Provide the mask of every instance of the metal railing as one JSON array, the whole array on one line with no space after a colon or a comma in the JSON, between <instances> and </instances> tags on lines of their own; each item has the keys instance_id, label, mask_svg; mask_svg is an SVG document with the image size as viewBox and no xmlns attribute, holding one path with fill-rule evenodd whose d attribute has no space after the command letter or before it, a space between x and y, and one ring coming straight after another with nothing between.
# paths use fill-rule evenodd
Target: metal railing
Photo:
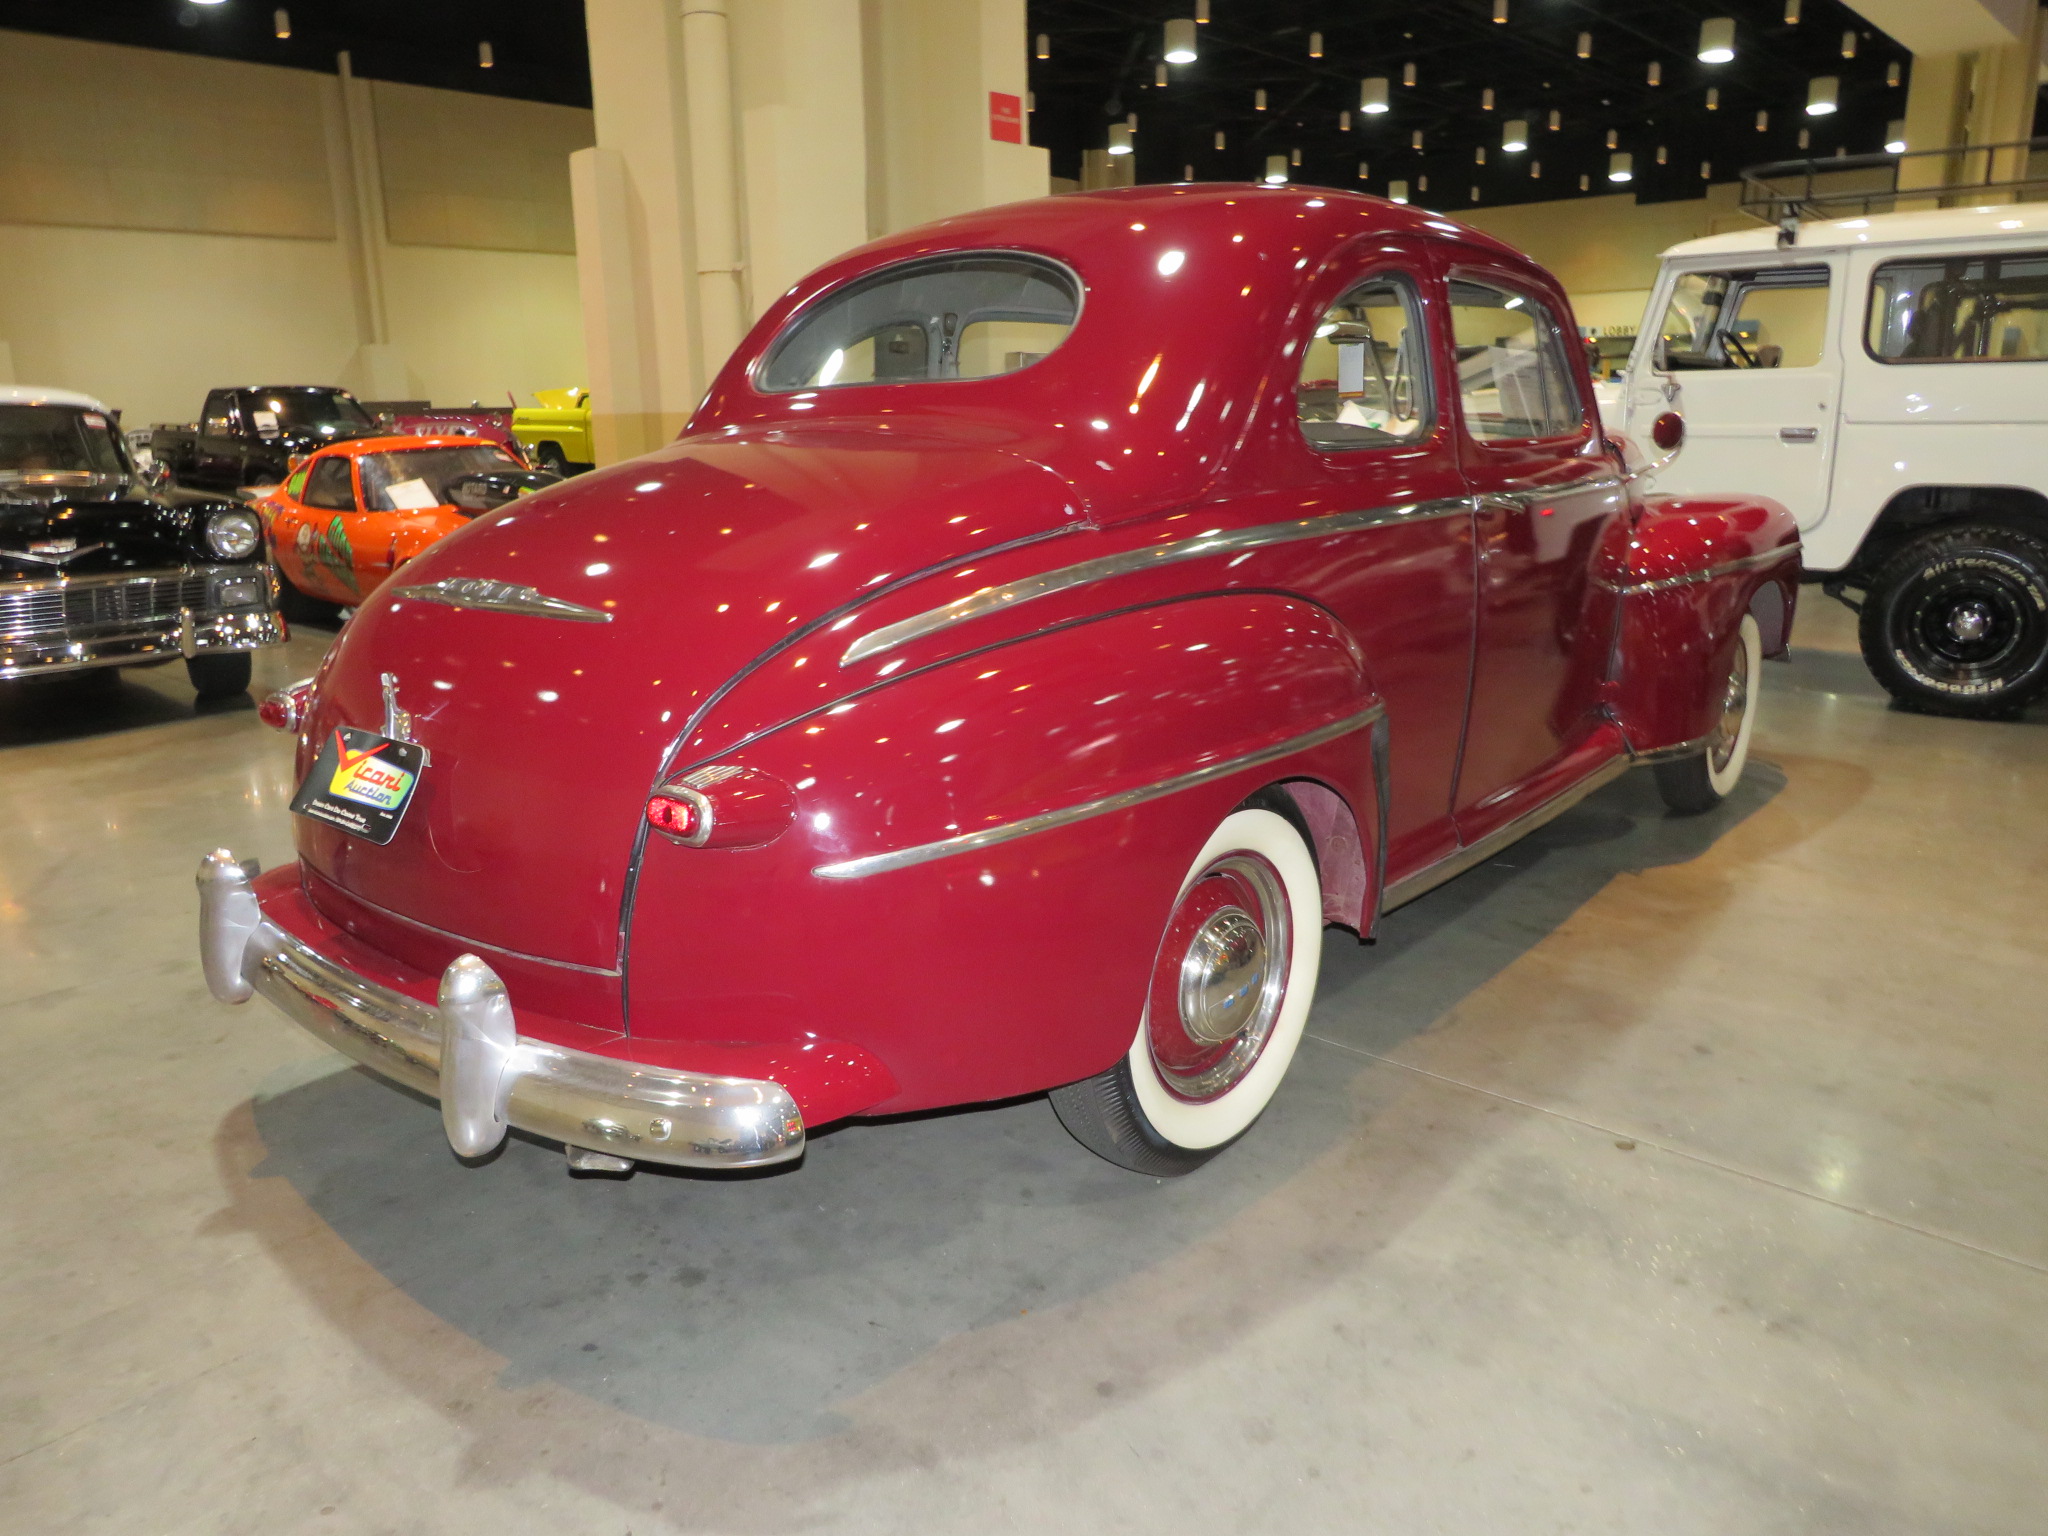
<instances>
[{"instance_id":1,"label":"metal railing","mask_svg":"<svg viewBox=\"0 0 2048 1536\"><path fill-rule=\"evenodd\" d=\"M2048 136L2002 143L1770 162L1743 170L1741 208L1765 222L1784 227L1802 220L1840 218L1895 211L1902 201L1944 207L2048 199L2048 162L2036 167L2032 156L2048 150ZM1882 186L1842 186L1838 180L1844 173L1885 172ZM1907 170L1932 172L1923 178Z\"/></svg>"}]
</instances>

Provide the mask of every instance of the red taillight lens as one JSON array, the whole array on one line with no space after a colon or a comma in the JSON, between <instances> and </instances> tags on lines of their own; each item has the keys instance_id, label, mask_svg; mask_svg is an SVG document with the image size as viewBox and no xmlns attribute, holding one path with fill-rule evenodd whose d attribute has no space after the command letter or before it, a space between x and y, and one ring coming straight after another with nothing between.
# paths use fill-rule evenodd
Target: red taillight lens
<instances>
[{"instance_id":1,"label":"red taillight lens","mask_svg":"<svg viewBox=\"0 0 2048 1536\"><path fill-rule=\"evenodd\" d=\"M646 819L654 829L684 842L690 842L699 831L702 819L696 804L689 800L664 794L657 794L650 799L646 808Z\"/></svg>"},{"instance_id":2,"label":"red taillight lens","mask_svg":"<svg viewBox=\"0 0 2048 1536\"><path fill-rule=\"evenodd\" d=\"M267 696L258 706L259 719L273 728L286 731L298 731L311 705L313 690L313 679L304 679Z\"/></svg>"},{"instance_id":3,"label":"red taillight lens","mask_svg":"<svg viewBox=\"0 0 2048 1536\"><path fill-rule=\"evenodd\" d=\"M796 805L793 791L777 777L760 770L732 765L717 765L696 770L660 787L647 803L646 817L652 827L690 847L743 848L766 845L781 835L795 821Z\"/></svg>"},{"instance_id":4,"label":"red taillight lens","mask_svg":"<svg viewBox=\"0 0 2048 1536\"><path fill-rule=\"evenodd\" d=\"M1678 413L1666 411L1656 418L1651 427L1651 439L1657 447L1668 452L1677 449L1684 441L1685 429L1683 419Z\"/></svg>"}]
</instances>

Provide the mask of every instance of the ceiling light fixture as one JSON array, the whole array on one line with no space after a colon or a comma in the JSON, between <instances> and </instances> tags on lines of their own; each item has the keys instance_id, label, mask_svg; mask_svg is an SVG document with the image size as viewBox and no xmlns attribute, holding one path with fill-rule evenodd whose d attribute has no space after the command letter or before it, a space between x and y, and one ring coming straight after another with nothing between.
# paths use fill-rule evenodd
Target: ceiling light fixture
<instances>
[{"instance_id":1,"label":"ceiling light fixture","mask_svg":"<svg viewBox=\"0 0 2048 1536\"><path fill-rule=\"evenodd\" d=\"M1474 152L1474 164L1483 165L1486 163L1486 151L1484 146L1477 146Z\"/></svg>"},{"instance_id":2,"label":"ceiling light fixture","mask_svg":"<svg viewBox=\"0 0 2048 1536\"><path fill-rule=\"evenodd\" d=\"M1703 181L1711 180L1712 170L1711 162L1702 161L1700 169L1700 176Z\"/></svg>"},{"instance_id":3,"label":"ceiling light fixture","mask_svg":"<svg viewBox=\"0 0 2048 1536\"><path fill-rule=\"evenodd\" d=\"M1769 125L1769 113L1765 110L1759 110L1756 115L1755 128L1758 133L1767 132Z\"/></svg>"},{"instance_id":4,"label":"ceiling light fixture","mask_svg":"<svg viewBox=\"0 0 2048 1536\"><path fill-rule=\"evenodd\" d=\"M274 11L274 35L279 40L288 40L291 36L291 27L289 13L286 9L280 8Z\"/></svg>"},{"instance_id":5,"label":"ceiling light fixture","mask_svg":"<svg viewBox=\"0 0 2048 1536\"><path fill-rule=\"evenodd\" d=\"M1361 82L1360 109L1367 114L1380 114L1389 111L1389 97L1388 82L1385 77L1369 77Z\"/></svg>"},{"instance_id":6,"label":"ceiling light fixture","mask_svg":"<svg viewBox=\"0 0 2048 1536\"><path fill-rule=\"evenodd\" d=\"M1902 72L1900 64L1894 60L1887 68L1886 83L1888 87L1896 87L1901 84Z\"/></svg>"},{"instance_id":7,"label":"ceiling light fixture","mask_svg":"<svg viewBox=\"0 0 2048 1536\"><path fill-rule=\"evenodd\" d=\"M1833 114L1838 107L1839 81L1837 76L1814 77L1810 82L1806 111L1809 116L1821 116Z\"/></svg>"},{"instance_id":8,"label":"ceiling light fixture","mask_svg":"<svg viewBox=\"0 0 2048 1536\"><path fill-rule=\"evenodd\" d=\"M1254 110L1262 112L1267 110L1267 93L1264 88L1257 88L1254 93Z\"/></svg>"},{"instance_id":9,"label":"ceiling light fixture","mask_svg":"<svg viewBox=\"0 0 2048 1536\"><path fill-rule=\"evenodd\" d=\"M1358 178L1362 180L1369 178L1369 162L1361 160L1358 165Z\"/></svg>"},{"instance_id":10,"label":"ceiling light fixture","mask_svg":"<svg viewBox=\"0 0 2048 1536\"><path fill-rule=\"evenodd\" d=\"M1481 98L1481 104L1482 110L1491 111L1495 106L1495 92L1491 87L1482 89Z\"/></svg>"},{"instance_id":11,"label":"ceiling light fixture","mask_svg":"<svg viewBox=\"0 0 2048 1536\"><path fill-rule=\"evenodd\" d=\"M1708 111L1718 110L1719 104L1719 93L1717 87L1709 87L1706 92L1705 106Z\"/></svg>"},{"instance_id":12,"label":"ceiling light fixture","mask_svg":"<svg viewBox=\"0 0 2048 1536\"><path fill-rule=\"evenodd\" d=\"M1409 184L1404 180L1391 180L1388 185L1388 197L1391 202L1406 205L1409 200Z\"/></svg>"},{"instance_id":13,"label":"ceiling light fixture","mask_svg":"<svg viewBox=\"0 0 2048 1536\"><path fill-rule=\"evenodd\" d=\"M1404 87L1414 87L1417 83L1417 65L1412 62L1403 64L1402 83Z\"/></svg>"},{"instance_id":14,"label":"ceiling light fixture","mask_svg":"<svg viewBox=\"0 0 2048 1536\"><path fill-rule=\"evenodd\" d=\"M494 67L495 61L493 45L487 41L478 43L478 63L480 68L488 69Z\"/></svg>"},{"instance_id":15,"label":"ceiling light fixture","mask_svg":"<svg viewBox=\"0 0 2048 1536\"><path fill-rule=\"evenodd\" d=\"M1541 175L1541 162L1532 160L1530 164L1530 175L1532 179L1540 179Z\"/></svg>"},{"instance_id":16,"label":"ceiling light fixture","mask_svg":"<svg viewBox=\"0 0 2048 1536\"><path fill-rule=\"evenodd\" d=\"M1169 64L1183 65L1195 62L1197 57L1196 22L1190 18L1178 18L1166 21L1164 32L1164 59Z\"/></svg>"},{"instance_id":17,"label":"ceiling light fixture","mask_svg":"<svg viewBox=\"0 0 2048 1536\"><path fill-rule=\"evenodd\" d=\"M1195 0L1195 21L1199 24L1207 24L1210 20L1210 0Z\"/></svg>"},{"instance_id":18,"label":"ceiling light fixture","mask_svg":"<svg viewBox=\"0 0 2048 1536\"><path fill-rule=\"evenodd\" d=\"M1512 153L1526 150L1528 141L1528 126L1526 120L1515 119L1506 121L1503 128L1502 150Z\"/></svg>"},{"instance_id":19,"label":"ceiling light fixture","mask_svg":"<svg viewBox=\"0 0 2048 1536\"><path fill-rule=\"evenodd\" d=\"M1704 21L1701 26L1697 56L1701 62L1712 64L1728 63L1735 58L1735 20L1731 17L1716 17Z\"/></svg>"},{"instance_id":20,"label":"ceiling light fixture","mask_svg":"<svg viewBox=\"0 0 2048 1536\"><path fill-rule=\"evenodd\" d=\"M1308 51L1309 57L1318 59L1323 57L1323 34L1319 31L1312 31L1309 36Z\"/></svg>"},{"instance_id":21,"label":"ceiling light fixture","mask_svg":"<svg viewBox=\"0 0 2048 1536\"><path fill-rule=\"evenodd\" d=\"M1040 60L1047 60L1051 57L1049 35L1045 33L1040 33L1036 35L1035 46L1035 57Z\"/></svg>"},{"instance_id":22,"label":"ceiling light fixture","mask_svg":"<svg viewBox=\"0 0 2048 1536\"><path fill-rule=\"evenodd\" d=\"M1269 185L1282 185L1288 180L1287 156L1277 154L1268 156L1263 181Z\"/></svg>"},{"instance_id":23,"label":"ceiling light fixture","mask_svg":"<svg viewBox=\"0 0 2048 1536\"><path fill-rule=\"evenodd\" d=\"M1853 29L1843 31L1841 43L1841 57L1845 59L1853 59L1856 55L1858 43L1858 35Z\"/></svg>"},{"instance_id":24,"label":"ceiling light fixture","mask_svg":"<svg viewBox=\"0 0 2048 1536\"><path fill-rule=\"evenodd\" d=\"M1425 139L1424 130L1416 129L1411 134L1411 149L1418 152L1424 149Z\"/></svg>"},{"instance_id":25,"label":"ceiling light fixture","mask_svg":"<svg viewBox=\"0 0 2048 1536\"><path fill-rule=\"evenodd\" d=\"M1618 131L1610 129L1606 134L1605 145L1607 149L1612 150L1618 147Z\"/></svg>"},{"instance_id":26,"label":"ceiling light fixture","mask_svg":"<svg viewBox=\"0 0 2048 1536\"><path fill-rule=\"evenodd\" d=\"M1801 0L1785 0L1783 18L1786 25L1791 26L1798 25L1801 20Z\"/></svg>"},{"instance_id":27,"label":"ceiling light fixture","mask_svg":"<svg viewBox=\"0 0 2048 1536\"><path fill-rule=\"evenodd\" d=\"M1628 152L1618 152L1611 155L1607 175L1608 181L1612 183L1627 183L1633 180L1632 155Z\"/></svg>"},{"instance_id":28,"label":"ceiling light fixture","mask_svg":"<svg viewBox=\"0 0 2048 1536\"><path fill-rule=\"evenodd\" d=\"M1590 58L1592 53L1592 37L1590 33L1582 31L1578 34L1576 42L1576 54L1578 58L1584 59Z\"/></svg>"},{"instance_id":29,"label":"ceiling light fixture","mask_svg":"<svg viewBox=\"0 0 2048 1536\"><path fill-rule=\"evenodd\" d=\"M1887 153L1900 154L1907 152L1908 145L1905 135L1905 120L1896 118L1888 123L1884 148Z\"/></svg>"},{"instance_id":30,"label":"ceiling light fixture","mask_svg":"<svg viewBox=\"0 0 2048 1536\"><path fill-rule=\"evenodd\" d=\"M1802 127L1797 135L1797 147L1802 150L1810 148L1811 137L1809 129Z\"/></svg>"},{"instance_id":31,"label":"ceiling light fixture","mask_svg":"<svg viewBox=\"0 0 2048 1536\"><path fill-rule=\"evenodd\" d=\"M1561 114L1559 110L1553 109L1548 112L1547 129L1552 132L1559 131L1561 127Z\"/></svg>"},{"instance_id":32,"label":"ceiling light fixture","mask_svg":"<svg viewBox=\"0 0 2048 1536\"><path fill-rule=\"evenodd\" d=\"M1107 132L1106 152L1112 156L1130 155L1133 151L1132 134L1128 123L1114 123L1109 125Z\"/></svg>"},{"instance_id":33,"label":"ceiling light fixture","mask_svg":"<svg viewBox=\"0 0 2048 1536\"><path fill-rule=\"evenodd\" d=\"M1652 87L1657 87L1661 85L1661 63L1653 60L1647 66L1646 76L1647 84Z\"/></svg>"},{"instance_id":34,"label":"ceiling light fixture","mask_svg":"<svg viewBox=\"0 0 2048 1536\"><path fill-rule=\"evenodd\" d=\"M1492 19L1497 24L1505 24L1509 18L1509 0L1493 0L1492 13Z\"/></svg>"},{"instance_id":35,"label":"ceiling light fixture","mask_svg":"<svg viewBox=\"0 0 2048 1536\"><path fill-rule=\"evenodd\" d=\"M1214 135L1214 150L1223 151L1226 147L1226 131L1218 129Z\"/></svg>"},{"instance_id":36,"label":"ceiling light fixture","mask_svg":"<svg viewBox=\"0 0 2048 1536\"><path fill-rule=\"evenodd\" d=\"M1353 119L1351 111L1347 109L1341 112L1339 116L1339 123L1340 131L1347 132L1353 131Z\"/></svg>"}]
</instances>

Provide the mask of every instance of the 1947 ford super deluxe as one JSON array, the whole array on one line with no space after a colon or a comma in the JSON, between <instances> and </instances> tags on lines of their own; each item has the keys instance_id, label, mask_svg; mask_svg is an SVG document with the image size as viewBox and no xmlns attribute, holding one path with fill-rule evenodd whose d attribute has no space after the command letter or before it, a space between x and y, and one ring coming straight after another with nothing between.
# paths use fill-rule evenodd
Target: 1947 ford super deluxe
<instances>
[{"instance_id":1,"label":"1947 ford super deluxe","mask_svg":"<svg viewBox=\"0 0 2048 1536\"><path fill-rule=\"evenodd\" d=\"M258 874L221 850L201 865L203 963L214 994L235 1003L258 991L357 1061L437 1098L455 1151L484 1155L514 1126L566 1145L573 1168L762 1165L794 1158L822 1123L1048 1091L1061 1120L1093 1151L1146 1173L1186 1172L1247 1130L1283 1078L1309 1010L1326 922L1370 936L1383 913L1494 853L1633 764L1650 762L1675 809L1705 810L1732 790L1750 746L1760 660L1785 649L1800 565L1793 521L1768 500L1640 497L1599 424L1565 299L1545 272L1489 237L1422 210L1335 192L1206 184L1075 195L976 212L876 242L815 273L770 308L674 445L490 513L431 548L363 605L316 676L265 706L298 740L297 863Z\"/></svg>"}]
</instances>

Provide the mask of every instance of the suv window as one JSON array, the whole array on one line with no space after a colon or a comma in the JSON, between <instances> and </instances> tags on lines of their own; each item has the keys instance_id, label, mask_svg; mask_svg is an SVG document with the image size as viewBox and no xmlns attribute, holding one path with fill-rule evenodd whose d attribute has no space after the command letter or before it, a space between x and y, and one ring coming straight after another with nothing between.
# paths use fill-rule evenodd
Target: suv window
<instances>
[{"instance_id":1,"label":"suv window","mask_svg":"<svg viewBox=\"0 0 2048 1536\"><path fill-rule=\"evenodd\" d=\"M2048 359L2048 253L1905 260L1882 263L1874 273L1866 343L1873 356L1887 363L2012 361Z\"/></svg>"},{"instance_id":2,"label":"suv window","mask_svg":"<svg viewBox=\"0 0 2048 1536\"><path fill-rule=\"evenodd\" d=\"M1461 404L1468 434L1482 441L1512 441L1555 437L1579 431L1584 416L1567 368L1558 322L1538 298L1470 279L1454 279L1449 285Z\"/></svg>"},{"instance_id":3,"label":"suv window","mask_svg":"<svg viewBox=\"0 0 2048 1536\"><path fill-rule=\"evenodd\" d=\"M205 434L228 435L233 431L233 397L230 391L213 391L207 397L202 415L201 429Z\"/></svg>"},{"instance_id":4,"label":"suv window","mask_svg":"<svg viewBox=\"0 0 2048 1536\"><path fill-rule=\"evenodd\" d=\"M1426 346L1411 284L1401 278L1376 277L1350 290L1321 317L1304 352L1297 391L1298 417L1304 436L1314 447L1337 450L1415 442L1427 433L1430 417Z\"/></svg>"},{"instance_id":5,"label":"suv window","mask_svg":"<svg viewBox=\"0 0 2048 1536\"><path fill-rule=\"evenodd\" d=\"M1064 341L1079 314L1079 284L1065 268L1047 260L1008 253L979 253L902 263L882 270L829 296L791 323L770 349L756 379L760 390L778 392L914 381L982 378L1017 371L1038 361Z\"/></svg>"},{"instance_id":6,"label":"suv window","mask_svg":"<svg viewBox=\"0 0 2048 1536\"><path fill-rule=\"evenodd\" d=\"M319 461L314 467L307 484L303 502L306 506L327 510L356 511L356 503L349 461L345 455L335 454Z\"/></svg>"},{"instance_id":7,"label":"suv window","mask_svg":"<svg viewBox=\"0 0 2048 1536\"><path fill-rule=\"evenodd\" d=\"M1679 274L1659 332L1657 366L1670 371L1809 367L1818 364L1823 354L1830 271L1824 266Z\"/></svg>"}]
</instances>

